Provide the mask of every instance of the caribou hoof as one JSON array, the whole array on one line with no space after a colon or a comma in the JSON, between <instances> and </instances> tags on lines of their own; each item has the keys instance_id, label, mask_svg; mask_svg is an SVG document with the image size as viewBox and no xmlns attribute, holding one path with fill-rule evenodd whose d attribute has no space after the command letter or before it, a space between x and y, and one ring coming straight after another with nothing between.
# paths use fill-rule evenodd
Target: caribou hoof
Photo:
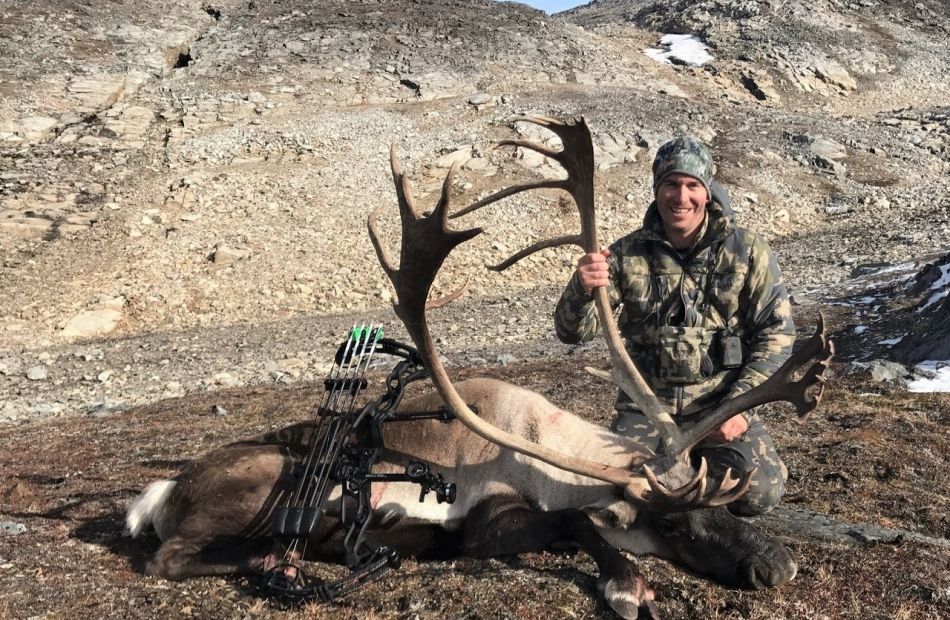
<instances>
[{"instance_id":1,"label":"caribou hoof","mask_svg":"<svg viewBox=\"0 0 950 620\"><path fill-rule=\"evenodd\" d=\"M633 620L639 618L650 620L660 620L653 602L654 592L644 577L631 567L628 574L609 579L602 589L605 602L613 611L626 620Z\"/></svg>"},{"instance_id":2,"label":"caribou hoof","mask_svg":"<svg viewBox=\"0 0 950 620\"><path fill-rule=\"evenodd\" d=\"M166 572L162 564L153 559L147 563L144 570L144 574L147 576L173 580Z\"/></svg>"},{"instance_id":3,"label":"caribou hoof","mask_svg":"<svg viewBox=\"0 0 950 620\"><path fill-rule=\"evenodd\" d=\"M268 554L262 558L261 565L261 572L266 575L269 575L272 579L276 578L281 579L289 586L293 585L296 581L299 575L298 567L294 563L299 561L300 554L296 552L292 554L290 559L292 563L285 563L283 558L274 553Z\"/></svg>"}]
</instances>

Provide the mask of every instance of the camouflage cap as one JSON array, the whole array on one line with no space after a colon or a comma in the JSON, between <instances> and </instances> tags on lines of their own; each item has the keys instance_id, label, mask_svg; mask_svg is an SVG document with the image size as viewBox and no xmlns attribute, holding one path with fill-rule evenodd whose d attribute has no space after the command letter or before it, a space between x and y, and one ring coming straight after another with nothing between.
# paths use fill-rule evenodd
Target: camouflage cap
<instances>
[{"instance_id":1,"label":"camouflage cap","mask_svg":"<svg viewBox=\"0 0 950 620\"><path fill-rule=\"evenodd\" d=\"M710 152L707 147L693 137L684 135L668 141L661 145L653 162L653 184L654 196L661 182L668 176L675 173L684 174L695 178L702 182L709 193L709 186L715 172L715 166Z\"/></svg>"}]
</instances>

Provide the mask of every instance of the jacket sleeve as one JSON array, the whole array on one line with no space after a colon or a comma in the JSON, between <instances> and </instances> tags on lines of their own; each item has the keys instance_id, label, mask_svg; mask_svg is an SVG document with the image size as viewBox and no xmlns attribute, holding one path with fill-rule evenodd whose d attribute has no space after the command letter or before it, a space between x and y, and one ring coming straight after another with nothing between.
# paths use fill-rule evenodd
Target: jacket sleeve
<instances>
[{"instance_id":1,"label":"jacket sleeve","mask_svg":"<svg viewBox=\"0 0 950 620\"><path fill-rule=\"evenodd\" d=\"M568 344L576 344L592 340L597 336L600 325L593 296L586 293L581 286L576 270L561 295L556 307L554 317L556 335L561 342ZM616 248L611 246L611 255L607 258L611 284L607 290L612 309L616 309L620 302L621 296L617 283L620 279Z\"/></svg>"},{"instance_id":2,"label":"jacket sleeve","mask_svg":"<svg viewBox=\"0 0 950 620\"><path fill-rule=\"evenodd\" d=\"M790 357L796 333L791 311L789 296L774 255L763 238L755 234L750 253L750 266L746 282L741 293L740 306L745 308L744 318L745 324L740 326L745 335L745 343L748 347L748 355L737 380L730 389L727 397L733 397L749 390L765 381Z\"/></svg>"}]
</instances>

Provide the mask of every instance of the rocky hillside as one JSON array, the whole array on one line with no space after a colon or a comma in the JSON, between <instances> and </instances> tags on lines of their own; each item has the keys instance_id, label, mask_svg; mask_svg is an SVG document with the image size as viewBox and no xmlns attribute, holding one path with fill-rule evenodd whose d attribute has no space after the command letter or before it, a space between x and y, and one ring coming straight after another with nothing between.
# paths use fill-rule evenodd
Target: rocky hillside
<instances>
[{"instance_id":1,"label":"rocky hillside","mask_svg":"<svg viewBox=\"0 0 950 620\"><path fill-rule=\"evenodd\" d=\"M601 234L610 239L638 225L649 199L649 164L657 144L685 130L710 142L741 223L764 232L778 252L797 301L807 304L863 268L924 259L946 250L950 233L950 64L946 51L948 7L943 0L907 4L890 0L703 0L695 3L604 0L552 17L523 5L482 0L189 1L40 0L1 6L0 133L0 417L15 419L113 409L166 396L218 386L316 377L345 326L370 317L394 321L386 309L392 296L365 234L365 218L378 205L396 205L388 168L388 146L394 142L422 201L432 200L452 162L461 164L453 198L459 206L511 183L559 174L548 162L520 150L487 148L501 137L548 138L510 119L523 114L586 115L596 136ZM542 192L509 200L469 218L489 231L449 260L440 290L469 279L469 297L443 313L448 352L466 349L472 363L558 350L551 337L550 308L577 255L572 249L549 250L499 276L482 267L542 237L574 230L577 217L558 195ZM668 33L697 34L714 60L702 66L662 64L642 52Z\"/></svg>"}]
</instances>

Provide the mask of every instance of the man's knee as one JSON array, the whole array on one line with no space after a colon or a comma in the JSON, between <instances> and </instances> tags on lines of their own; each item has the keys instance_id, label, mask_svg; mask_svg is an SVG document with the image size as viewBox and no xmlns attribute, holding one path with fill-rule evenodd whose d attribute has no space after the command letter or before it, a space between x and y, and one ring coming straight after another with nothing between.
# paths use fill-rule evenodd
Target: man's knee
<instances>
[{"instance_id":1,"label":"man's knee","mask_svg":"<svg viewBox=\"0 0 950 620\"><path fill-rule=\"evenodd\" d=\"M726 507L734 514L744 516L755 516L764 514L772 510L780 501L785 491L784 481L780 478L772 480L766 483L750 487L744 495Z\"/></svg>"},{"instance_id":2,"label":"man's knee","mask_svg":"<svg viewBox=\"0 0 950 620\"><path fill-rule=\"evenodd\" d=\"M787 477L787 469L777 454L768 436L763 433L753 433L752 436L723 445L698 449L694 456L705 456L709 465L709 474L716 482L724 476L727 468L731 470L733 476L738 476L751 469L755 470L752 476L751 485L744 495L728 506L735 515L751 516L763 514L774 508L779 502L784 494Z\"/></svg>"},{"instance_id":3,"label":"man's knee","mask_svg":"<svg viewBox=\"0 0 950 620\"><path fill-rule=\"evenodd\" d=\"M613 432L632 438L645 448L651 450L655 450L659 444L659 435L652 423L645 415L637 411L628 411L618 410L614 419L610 427Z\"/></svg>"}]
</instances>

